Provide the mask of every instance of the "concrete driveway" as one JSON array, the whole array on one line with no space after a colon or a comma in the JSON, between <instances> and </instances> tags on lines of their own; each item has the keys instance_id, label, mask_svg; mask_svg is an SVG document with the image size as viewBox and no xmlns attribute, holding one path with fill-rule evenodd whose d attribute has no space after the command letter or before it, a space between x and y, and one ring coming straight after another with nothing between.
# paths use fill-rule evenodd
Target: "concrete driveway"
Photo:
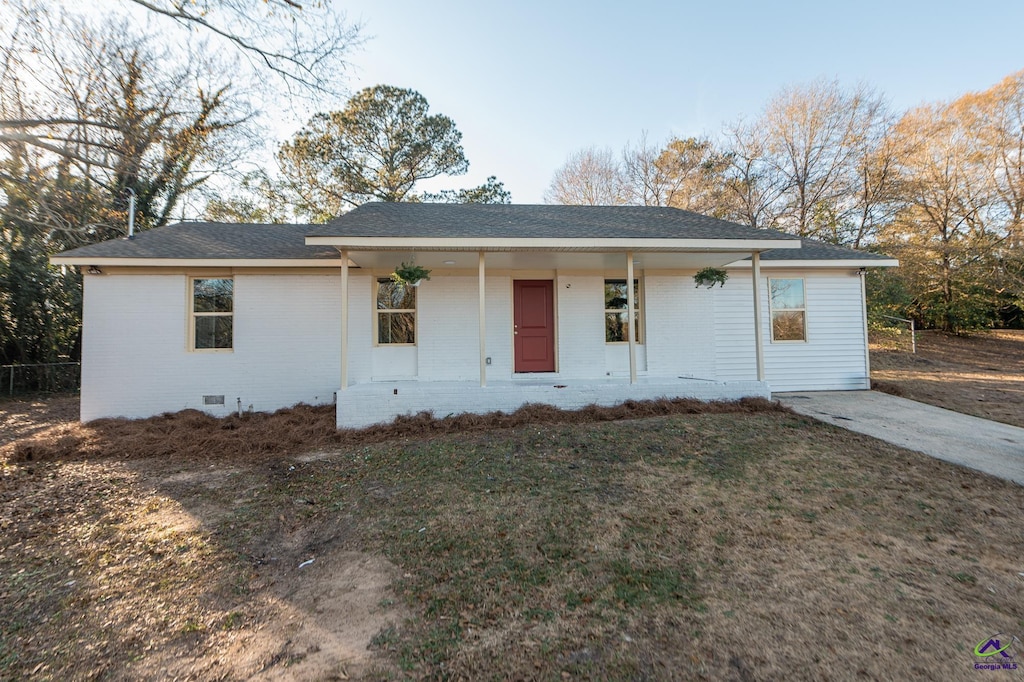
<instances>
[{"instance_id":1,"label":"concrete driveway","mask_svg":"<svg viewBox=\"0 0 1024 682\"><path fill-rule=\"evenodd\" d=\"M772 397L799 413L906 448L1024 485L1024 429L963 414L875 391L836 391L829 392L775 393Z\"/></svg>"}]
</instances>

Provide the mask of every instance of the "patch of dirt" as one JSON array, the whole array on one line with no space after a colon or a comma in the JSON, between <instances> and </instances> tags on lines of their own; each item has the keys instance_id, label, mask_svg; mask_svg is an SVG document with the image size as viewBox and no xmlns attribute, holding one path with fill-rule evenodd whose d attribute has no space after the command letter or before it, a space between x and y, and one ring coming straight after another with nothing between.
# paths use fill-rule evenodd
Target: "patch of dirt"
<instances>
[{"instance_id":1,"label":"patch of dirt","mask_svg":"<svg viewBox=\"0 0 1024 682\"><path fill-rule=\"evenodd\" d=\"M254 507L267 483L252 468L203 468L194 476L190 464L153 459L119 462L34 463L0 469L0 530L5 540L0 550L0 611L0 679L16 679L31 672L42 679L193 679L336 680L359 678L369 665L375 670L391 669L370 646L377 633L397 626L409 615L390 587L402 574L381 554L352 549L358 524L348 516L307 517L313 501L283 496ZM243 523L254 523L260 532L239 539ZM295 469L285 460L278 468Z\"/></svg>"},{"instance_id":2,"label":"patch of dirt","mask_svg":"<svg viewBox=\"0 0 1024 682\"><path fill-rule=\"evenodd\" d=\"M0 398L0 448L17 440L51 429L57 425L78 423L79 415L79 397L75 395L65 395L28 398Z\"/></svg>"},{"instance_id":3,"label":"patch of dirt","mask_svg":"<svg viewBox=\"0 0 1024 682\"><path fill-rule=\"evenodd\" d=\"M930 331L918 332L917 355L872 347L871 358L873 388L878 390L952 410L1017 426L1024 427L1024 330L997 330L968 336L956 336Z\"/></svg>"},{"instance_id":4,"label":"patch of dirt","mask_svg":"<svg viewBox=\"0 0 1024 682\"><path fill-rule=\"evenodd\" d=\"M361 675L368 664L376 662L369 645L378 633L397 627L408 614L403 607L396 605L391 585L400 575L399 570L384 558L354 551L336 551L314 558L313 563L300 568L296 565L285 567L270 594L265 597L266 625L247 639L238 641L226 654L236 670L255 670L257 679L278 680L320 680L343 679Z\"/></svg>"}]
</instances>

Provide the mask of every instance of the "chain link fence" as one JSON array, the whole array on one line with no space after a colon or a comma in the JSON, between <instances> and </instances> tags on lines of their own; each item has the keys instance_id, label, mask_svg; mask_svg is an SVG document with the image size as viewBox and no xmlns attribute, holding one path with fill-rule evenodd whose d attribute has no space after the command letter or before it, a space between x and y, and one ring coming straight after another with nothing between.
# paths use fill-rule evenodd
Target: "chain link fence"
<instances>
[{"instance_id":1,"label":"chain link fence","mask_svg":"<svg viewBox=\"0 0 1024 682\"><path fill-rule=\"evenodd\" d=\"M59 363L0 365L0 395L15 395L37 393L73 392L80 390L81 374L81 364L76 362Z\"/></svg>"}]
</instances>

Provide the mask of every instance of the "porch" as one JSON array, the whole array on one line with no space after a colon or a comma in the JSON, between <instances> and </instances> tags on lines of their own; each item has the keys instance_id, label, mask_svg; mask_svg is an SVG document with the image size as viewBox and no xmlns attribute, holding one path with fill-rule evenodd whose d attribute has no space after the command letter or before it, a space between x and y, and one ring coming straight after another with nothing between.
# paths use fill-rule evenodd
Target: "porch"
<instances>
[{"instance_id":1,"label":"porch","mask_svg":"<svg viewBox=\"0 0 1024 682\"><path fill-rule=\"evenodd\" d=\"M336 419L338 428L359 428L392 420L398 416L430 411L438 418L466 412L481 414L498 410L509 413L528 403L541 403L565 409L579 409L591 404L611 406L630 400L652 400L664 398L692 398L702 400L734 400L745 397L770 398L771 392L766 381L718 381L676 377L638 377L633 383L627 378L574 379L534 376L501 381L489 381L487 387L473 381L387 381L355 384L337 393Z\"/></svg>"}]
</instances>

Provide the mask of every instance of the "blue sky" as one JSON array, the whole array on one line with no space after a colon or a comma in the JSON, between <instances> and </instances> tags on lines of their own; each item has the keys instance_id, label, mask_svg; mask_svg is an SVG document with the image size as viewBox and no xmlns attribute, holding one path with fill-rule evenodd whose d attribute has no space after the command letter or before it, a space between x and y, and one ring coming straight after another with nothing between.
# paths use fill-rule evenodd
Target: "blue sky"
<instances>
[{"instance_id":1,"label":"blue sky","mask_svg":"<svg viewBox=\"0 0 1024 682\"><path fill-rule=\"evenodd\" d=\"M725 122L756 115L768 98L782 87L826 76L852 86L863 81L886 93L895 107L904 108L985 88L1024 66L1021 32L1024 22L1024 4L1015 0L960 2L861 1L857 3L805 2L570 2L523 0L508 3L405 0L343 0L334 5L366 24L367 45L354 55L349 87L353 90L382 82L421 91L434 110L452 117L461 131L470 167L469 175L444 181L441 186L477 185L492 173L505 183L516 203L539 203L552 175L571 151L594 144L619 149L645 132L655 143L671 135L717 134Z\"/></svg>"}]
</instances>

